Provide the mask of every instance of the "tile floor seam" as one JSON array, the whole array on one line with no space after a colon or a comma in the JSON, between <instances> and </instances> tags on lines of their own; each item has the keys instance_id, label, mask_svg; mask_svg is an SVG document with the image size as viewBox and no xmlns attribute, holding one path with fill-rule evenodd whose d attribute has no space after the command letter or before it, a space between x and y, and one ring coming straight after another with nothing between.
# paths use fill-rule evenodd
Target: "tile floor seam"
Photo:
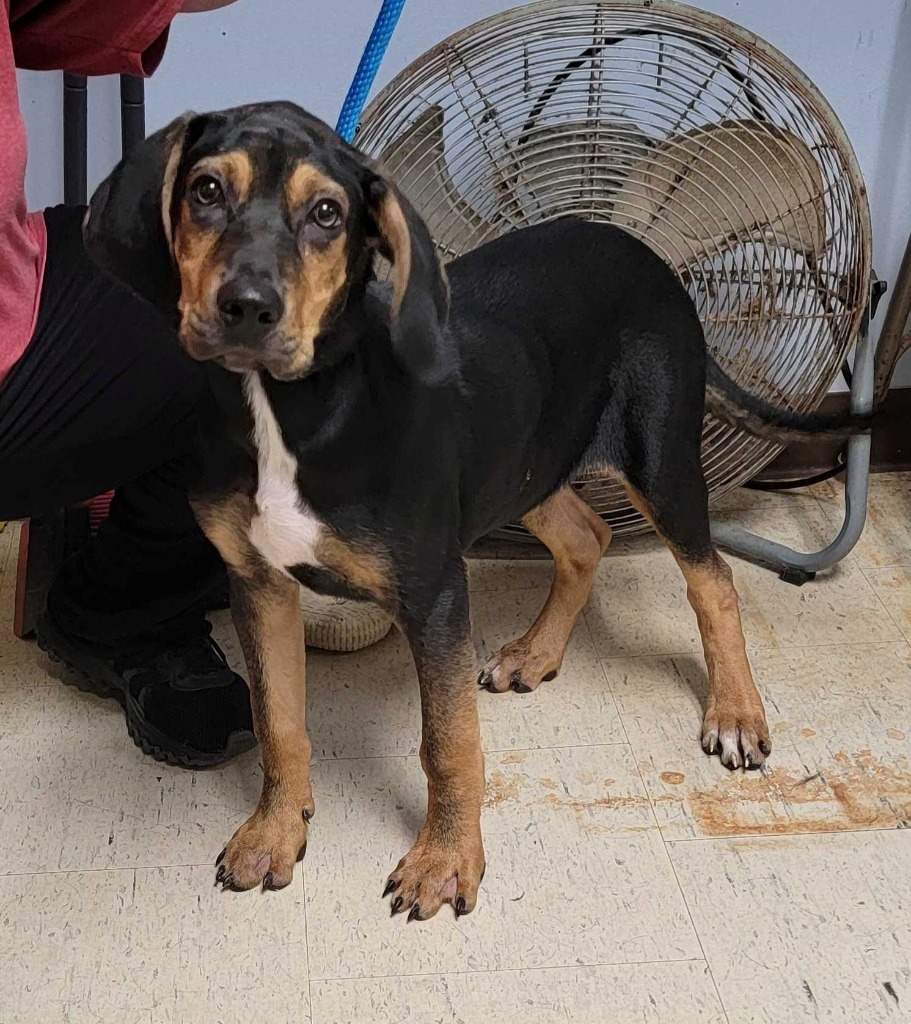
<instances>
[{"instance_id":1,"label":"tile floor seam","mask_svg":"<svg viewBox=\"0 0 911 1024\"><path fill-rule=\"evenodd\" d=\"M659 821L650 790L643 776L630 739L623 716L618 704L619 720L631 752L637 775L648 804L664 854L676 884L690 923L692 931L702 955L725 1022L730 1023L726 1008L721 998L720 992L699 933L690 906L676 870L670 851ZM610 684L608 675L601 662L602 672L613 697L613 691Z\"/></svg>"},{"instance_id":2,"label":"tile floor seam","mask_svg":"<svg viewBox=\"0 0 911 1024\"><path fill-rule=\"evenodd\" d=\"M599 661L606 684L617 708L618 718L629 748L635 769L648 804L667 861L672 873L692 928L692 932L702 955L702 960L705 964L725 1022L730 1023L726 1008L721 998L720 992L689 905L674 864L658 818L649 788L643 776L630 739L623 716L610 683L609 677L604 667L603 662Z\"/></svg>"},{"instance_id":3,"label":"tile floor seam","mask_svg":"<svg viewBox=\"0 0 911 1024\"><path fill-rule=\"evenodd\" d=\"M901 624L895 619L882 597L880 592L874 585L867 575L863 567L861 567L860 571L868 586L875 596L877 601L885 614L888 620L891 621L903 638L906 638ZM887 569L893 567L883 567Z\"/></svg>"},{"instance_id":4,"label":"tile floor seam","mask_svg":"<svg viewBox=\"0 0 911 1024\"><path fill-rule=\"evenodd\" d=\"M205 861L185 862L173 864L148 864L96 867L62 868L55 868L42 871L22 871L8 872L0 871L0 879L21 877L26 878L50 875L94 874L108 873L165 870L176 870L186 868L204 868L212 862L208 857Z\"/></svg>"},{"instance_id":5,"label":"tile floor seam","mask_svg":"<svg viewBox=\"0 0 911 1024\"><path fill-rule=\"evenodd\" d=\"M889 639L865 641L829 641L817 644L808 643L773 646L751 646L747 640L746 650L748 656L753 653L764 653L790 652L804 650L813 650L825 648L866 647L887 644L896 644L906 642L903 634ZM703 650L689 650L629 654L621 654L598 658L600 662L630 661L652 658L660 659L686 657L697 657L704 663ZM889 615L890 622L895 625L894 619ZM880 604L881 599L877 598Z\"/></svg>"},{"instance_id":6,"label":"tile floor seam","mask_svg":"<svg viewBox=\"0 0 911 1024\"><path fill-rule=\"evenodd\" d=\"M824 518L828 520L829 518L822 500L817 493L809 496L811 496L821 514Z\"/></svg>"},{"instance_id":7,"label":"tile floor seam","mask_svg":"<svg viewBox=\"0 0 911 1024\"><path fill-rule=\"evenodd\" d=\"M823 520L834 529L838 530L844 522L846 515L844 507L840 508L839 522L830 515L826 502L818 495L814 495L814 500ZM842 561L852 560L859 569L860 567L855 558L856 544ZM829 494L829 501L832 501L833 495ZM835 540L834 535L830 540ZM832 541L826 541L827 544Z\"/></svg>"},{"instance_id":8,"label":"tile floor seam","mask_svg":"<svg viewBox=\"0 0 911 1024\"><path fill-rule=\"evenodd\" d=\"M343 976L311 979L317 984L362 982L381 980L395 980L411 978L433 978L463 976L496 975L508 973L526 973L567 970L584 970L614 967L623 967L658 965L678 963L704 963L709 967L704 957L685 957L679 958L626 961L609 961L580 964L543 965L534 967L502 968L493 969L483 968L458 971L437 971L400 974L382 974Z\"/></svg>"},{"instance_id":9,"label":"tile floor seam","mask_svg":"<svg viewBox=\"0 0 911 1024\"><path fill-rule=\"evenodd\" d=\"M593 655L598 664L612 704L617 721L620 722L625 739L617 742L630 748L632 754L632 749L629 744L629 738L622 720L619 707L605 671L598 653L598 646L585 613L591 599L591 594L580 612L580 616L590 643ZM588 746L609 745L607 744L588 744Z\"/></svg>"},{"instance_id":10,"label":"tile floor seam","mask_svg":"<svg viewBox=\"0 0 911 1024\"><path fill-rule=\"evenodd\" d=\"M629 745L625 739L608 742L555 744L544 746L523 747L510 745L505 747L491 748L483 748L483 754L488 755L515 752L532 752L554 750L563 750L612 747L624 747ZM403 759L419 757L419 750L408 753L399 753L364 755L348 755L340 757L322 757L313 759L309 762L311 766L324 763L331 764L347 761L382 760L387 759Z\"/></svg>"},{"instance_id":11,"label":"tile floor seam","mask_svg":"<svg viewBox=\"0 0 911 1024\"><path fill-rule=\"evenodd\" d=\"M911 832L911 827L900 825L891 826L874 826L867 828L842 828L831 830L800 831L784 833L765 833L755 832L733 833L726 835L681 836L677 838L664 839L665 844L690 843L717 843L736 840L763 841L788 840L819 837L853 835L866 835L874 833Z\"/></svg>"},{"instance_id":12,"label":"tile floor seam","mask_svg":"<svg viewBox=\"0 0 911 1024\"><path fill-rule=\"evenodd\" d=\"M722 998L720 989L701 937L697 928L686 892L681 882L672 857L668 842L665 838L659 824L659 831L666 856L680 893L700 949L720 1007L725 1021L730 1024L730 1019L727 1008Z\"/></svg>"},{"instance_id":13,"label":"tile floor seam","mask_svg":"<svg viewBox=\"0 0 911 1024\"><path fill-rule=\"evenodd\" d=\"M304 937L304 943L307 959L307 981L308 1015L311 1024L315 1024L312 994L311 957L309 935L307 888L306 878L307 874L304 864L300 864L299 877L303 911ZM303 858L306 860L306 850Z\"/></svg>"}]
</instances>

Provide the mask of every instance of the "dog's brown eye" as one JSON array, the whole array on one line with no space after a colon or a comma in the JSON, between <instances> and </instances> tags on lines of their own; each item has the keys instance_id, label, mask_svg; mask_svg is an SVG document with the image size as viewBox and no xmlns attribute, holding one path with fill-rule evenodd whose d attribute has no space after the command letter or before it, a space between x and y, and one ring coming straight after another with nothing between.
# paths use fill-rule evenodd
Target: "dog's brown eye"
<instances>
[{"instance_id":1,"label":"dog's brown eye","mask_svg":"<svg viewBox=\"0 0 911 1024\"><path fill-rule=\"evenodd\" d=\"M192 187L192 193L195 199L200 205L207 206L211 206L221 202L224 196L223 190L220 184L214 177L203 175L196 179Z\"/></svg>"},{"instance_id":2,"label":"dog's brown eye","mask_svg":"<svg viewBox=\"0 0 911 1024\"><path fill-rule=\"evenodd\" d=\"M324 199L316 203L311 212L310 217L319 227L325 230L329 230L338 226L342 219L342 210L338 203L328 199Z\"/></svg>"}]
</instances>

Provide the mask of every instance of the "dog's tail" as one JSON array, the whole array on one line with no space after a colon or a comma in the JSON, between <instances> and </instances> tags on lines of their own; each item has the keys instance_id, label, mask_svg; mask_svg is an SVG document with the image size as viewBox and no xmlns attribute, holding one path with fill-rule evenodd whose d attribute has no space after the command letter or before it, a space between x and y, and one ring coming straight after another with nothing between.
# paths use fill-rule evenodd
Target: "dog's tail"
<instances>
[{"instance_id":1,"label":"dog's tail","mask_svg":"<svg viewBox=\"0 0 911 1024\"><path fill-rule=\"evenodd\" d=\"M810 436L834 439L842 439L870 430L873 417L849 413L837 415L802 414L775 406L743 389L726 374L711 355L707 355L706 394L706 409L726 423L738 427L759 438L782 444L805 440Z\"/></svg>"}]
</instances>

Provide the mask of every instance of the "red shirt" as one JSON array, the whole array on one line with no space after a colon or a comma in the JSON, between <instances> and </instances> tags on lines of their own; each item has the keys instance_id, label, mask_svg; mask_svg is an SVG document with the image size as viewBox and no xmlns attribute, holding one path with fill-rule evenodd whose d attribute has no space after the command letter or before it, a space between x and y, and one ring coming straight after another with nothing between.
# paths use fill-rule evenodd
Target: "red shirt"
<instances>
[{"instance_id":1,"label":"red shirt","mask_svg":"<svg viewBox=\"0 0 911 1024\"><path fill-rule=\"evenodd\" d=\"M38 70L62 70L88 75L127 73L149 75L157 66L163 54L170 22L182 5L182 0L3 0L8 18L0 23L0 382L27 348L37 315L46 248L46 231L41 213L27 213L24 187L27 150L25 131L19 108L15 67Z\"/></svg>"}]
</instances>

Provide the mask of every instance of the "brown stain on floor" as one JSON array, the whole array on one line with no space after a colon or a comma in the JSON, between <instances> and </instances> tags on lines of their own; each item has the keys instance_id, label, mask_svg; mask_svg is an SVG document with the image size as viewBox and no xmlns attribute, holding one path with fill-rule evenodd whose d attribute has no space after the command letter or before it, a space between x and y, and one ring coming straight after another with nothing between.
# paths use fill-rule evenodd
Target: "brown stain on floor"
<instances>
[{"instance_id":1,"label":"brown stain on floor","mask_svg":"<svg viewBox=\"0 0 911 1024\"><path fill-rule=\"evenodd\" d=\"M643 812L662 804L677 807L686 805L696 830L707 838L781 836L818 832L833 832L877 828L911 828L911 765L904 755L884 762L866 748L851 754L839 751L820 770L810 774L796 774L781 767L753 773L730 773L707 789L653 794L651 802L645 795L574 796L561 781L543 777L533 781L527 774L491 771L484 806L489 809L511 801L523 800L530 809L536 804L572 813L585 833L621 836L649 831L656 827L645 815L640 823L611 820L610 814L595 814L600 811ZM661 782L678 787L686 780L682 772L661 772ZM605 790L614 780L604 779Z\"/></svg>"},{"instance_id":2,"label":"brown stain on floor","mask_svg":"<svg viewBox=\"0 0 911 1024\"><path fill-rule=\"evenodd\" d=\"M855 829L911 827L911 777L907 757L885 764L866 749L850 755L841 751L833 755L832 763L815 774L801 777L776 767L763 774L732 775L708 789L687 794L690 813L699 831L706 836L775 835L811 832L835 832Z\"/></svg>"},{"instance_id":3,"label":"brown stain on floor","mask_svg":"<svg viewBox=\"0 0 911 1024\"><path fill-rule=\"evenodd\" d=\"M501 771L495 770L490 773L487 780L486 793L483 806L487 808L495 807L506 801L518 800L520 790L524 785L527 777L519 773L508 775Z\"/></svg>"},{"instance_id":4,"label":"brown stain on floor","mask_svg":"<svg viewBox=\"0 0 911 1024\"><path fill-rule=\"evenodd\" d=\"M555 810L572 812L580 828L588 834L613 835L617 836L635 834L650 831L657 827L652 822L639 825L607 819L596 820L593 816L593 811L611 811L631 809L639 811L649 809L648 797L638 795L581 799L549 793L539 802Z\"/></svg>"},{"instance_id":5,"label":"brown stain on floor","mask_svg":"<svg viewBox=\"0 0 911 1024\"><path fill-rule=\"evenodd\" d=\"M573 796L562 782L547 777L537 778L537 786L532 789L530 776L519 772L507 774L495 769L488 776L484 808L489 810L507 802L524 800L526 806L541 805L557 810L572 812L580 828L588 834L625 835L644 832L656 828L654 821L632 824L603 817L593 817L593 813L600 810L625 810L648 811L650 807L647 795L582 797ZM592 772L577 773L583 784L588 779L596 780ZM616 780L606 777L601 784L607 790Z\"/></svg>"}]
</instances>

